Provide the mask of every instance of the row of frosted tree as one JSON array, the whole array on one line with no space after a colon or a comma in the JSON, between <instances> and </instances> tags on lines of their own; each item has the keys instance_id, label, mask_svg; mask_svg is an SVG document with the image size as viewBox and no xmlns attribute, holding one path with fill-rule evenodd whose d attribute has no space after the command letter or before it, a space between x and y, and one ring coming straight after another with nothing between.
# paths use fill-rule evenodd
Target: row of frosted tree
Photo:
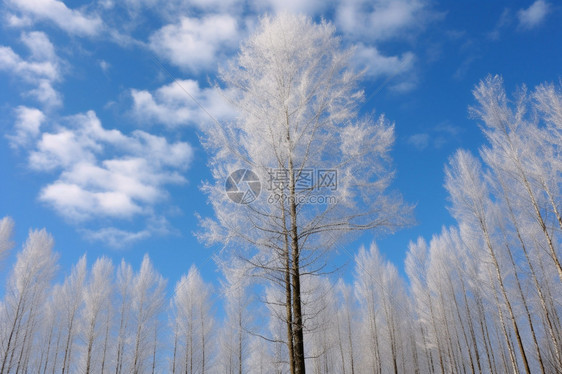
<instances>
[{"instance_id":1,"label":"row of frosted tree","mask_svg":"<svg viewBox=\"0 0 562 374\"><path fill-rule=\"evenodd\" d=\"M562 373L562 274L560 246L562 241L561 188L562 158L562 92L554 85L541 85L530 93L521 88L512 100L507 98L500 77L488 77L474 89L477 105L471 109L488 142L476 155L460 149L445 168L445 185L450 197L450 211L458 223L427 240L421 238L409 245L405 263L406 280L392 263L384 260L375 244L357 250L352 280L345 281L333 275L302 272L301 278L306 371L319 373ZM84 255L60 283L55 283L57 260L53 239L45 230L31 231L6 278L0 309L0 373L285 373L289 371L287 335L286 302L283 282L264 282L263 272L257 272L251 262L236 258L218 262L224 279L217 287L205 282L194 266L178 281L170 297L165 278L156 271L146 255L137 271L124 261L117 265L103 256L89 265ZM0 255L4 257L11 249L12 219L0 220Z\"/></svg>"}]
</instances>

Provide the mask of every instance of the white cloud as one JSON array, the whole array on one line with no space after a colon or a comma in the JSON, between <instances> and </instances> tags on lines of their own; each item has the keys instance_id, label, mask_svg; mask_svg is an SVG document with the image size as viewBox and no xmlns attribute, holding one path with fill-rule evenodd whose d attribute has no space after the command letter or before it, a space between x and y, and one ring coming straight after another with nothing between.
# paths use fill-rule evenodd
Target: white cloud
<instances>
[{"instance_id":1,"label":"white cloud","mask_svg":"<svg viewBox=\"0 0 562 374\"><path fill-rule=\"evenodd\" d=\"M57 80L59 77L59 73L57 65L52 61L27 61L23 59L13 51L10 47L0 46L0 69L10 71L27 81L36 81L37 79L44 78L50 80Z\"/></svg>"},{"instance_id":2,"label":"white cloud","mask_svg":"<svg viewBox=\"0 0 562 374\"><path fill-rule=\"evenodd\" d=\"M182 0L122 0L118 2L120 6L126 8L128 15L134 23L143 12L150 13L150 17L158 16L169 22L176 21L186 15L191 14L201 15L210 14L223 14L238 15L242 14L246 7L255 6L255 4L247 4L242 0L192 0L188 1ZM114 1L110 0L102 0L101 5L107 9L112 9L114 5Z\"/></svg>"},{"instance_id":3,"label":"white cloud","mask_svg":"<svg viewBox=\"0 0 562 374\"><path fill-rule=\"evenodd\" d=\"M512 13L510 9L506 8L502 11L502 13L493 30L492 31L488 33L488 38L496 41L500 39L501 33L504 29L512 23Z\"/></svg>"},{"instance_id":4,"label":"white cloud","mask_svg":"<svg viewBox=\"0 0 562 374\"><path fill-rule=\"evenodd\" d=\"M234 110L215 88L200 88L197 82L192 80L179 80L161 87L152 93L145 90L131 90L133 101L133 114L138 121L145 123L157 123L166 125L171 127L183 125L192 125L201 126L212 121L211 116L219 121L230 119L234 117ZM198 101L208 113L202 110L193 100L190 95Z\"/></svg>"},{"instance_id":5,"label":"white cloud","mask_svg":"<svg viewBox=\"0 0 562 374\"><path fill-rule=\"evenodd\" d=\"M99 65L103 72L107 72L111 66L108 62L102 59L103 60L99 60Z\"/></svg>"},{"instance_id":6,"label":"white cloud","mask_svg":"<svg viewBox=\"0 0 562 374\"><path fill-rule=\"evenodd\" d=\"M98 241L115 248L121 248L129 246L133 243L150 237L152 234L151 230L146 229L138 231L129 231L120 229L113 227L108 227L97 230L84 230L86 238L94 241Z\"/></svg>"},{"instance_id":7,"label":"white cloud","mask_svg":"<svg viewBox=\"0 0 562 374\"><path fill-rule=\"evenodd\" d=\"M35 108L31 108L23 106L19 106L15 109L16 119L14 126L14 130L13 134L6 135L12 147L15 148L24 147L28 145L39 136L41 124L45 121L45 116L41 110Z\"/></svg>"},{"instance_id":8,"label":"white cloud","mask_svg":"<svg viewBox=\"0 0 562 374\"><path fill-rule=\"evenodd\" d=\"M23 33L21 37L22 42L28 47L31 52L32 57L37 60L42 60L55 61L57 58L55 52L54 47L45 33L34 31L36 32Z\"/></svg>"},{"instance_id":9,"label":"white cloud","mask_svg":"<svg viewBox=\"0 0 562 374\"><path fill-rule=\"evenodd\" d=\"M92 36L98 34L103 27L103 23L99 16L86 16L80 10L70 9L61 1L55 0L8 0L7 3L24 14L24 16L30 16L40 20L47 20L52 22L62 29L69 33L84 36Z\"/></svg>"},{"instance_id":10,"label":"white cloud","mask_svg":"<svg viewBox=\"0 0 562 374\"><path fill-rule=\"evenodd\" d=\"M407 143L415 147L416 149L421 151L431 146L434 149L439 149L448 144L459 140L459 137L462 132L462 128L445 121L431 128L426 132L414 134L410 136L406 139L406 143Z\"/></svg>"},{"instance_id":11,"label":"white cloud","mask_svg":"<svg viewBox=\"0 0 562 374\"><path fill-rule=\"evenodd\" d=\"M98 241L115 248L122 248L127 247L136 242L147 238L154 235L168 235L174 233L178 233L170 224L166 218L162 216L152 216L147 221L146 227L140 230L123 229L115 227L106 227L95 229L85 229L81 230L85 235L86 238L93 241Z\"/></svg>"},{"instance_id":12,"label":"white cloud","mask_svg":"<svg viewBox=\"0 0 562 374\"><path fill-rule=\"evenodd\" d=\"M38 139L29 156L29 166L35 170L59 173L57 179L43 188L40 193L39 199L54 209L65 218L77 222L103 217L122 219L129 219L138 215L151 216L156 205L167 198L165 185L186 183L186 179L182 174L191 162L193 151L190 145L183 142L169 143L165 138L137 130L130 135L125 135L119 131L104 129L94 112L90 112L66 118L66 125L59 125L55 131L38 134L34 127L30 126Z\"/></svg>"},{"instance_id":13,"label":"white cloud","mask_svg":"<svg viewBox=\"0 0 562 374\"><path fill-rule=\"evenodd\" d=\"M423 150L428 147L430 142L430 138L429 134L425 133L420 133L412 135L407 139L407 143L413 146L419 150Z\"/></svg>"},{"instance_id":14,"label":"white cloud","mask_svg":"<svg viewBox=\"0 0 562 374\"><path fill-rule=\"evenodd\" d=\"M323 13L330 5L330 1L320 0L310 0L306 1L298 0L265 0L262 5L265 8L271 8L276 12L287 11L293 13L299 13L306 14L312 16Z\"/></svg>"},{"instance_id":15,"label":"white cloud","mask_svg":"<svg viewBox=\"0 0 562 374\"><path fill-rule=\"evenodd\" d=\"M20 39L22 43L26 45L30 52L29 58L25 59L15 53L10 47L4 46L0 46L0 70L7 71L17 76L24 81L36 87L24 93L25 95L32 96L47 107L53 107L60 106L62 102L60 95L53 87L53 83L61 79L61 72L60 61L55 52L54 46L43 32L30 32L22 34Z\"/></svg>"},{"instance_id":16,"label":"white cloud","mask_svg":"<svg viewBox=\"0 0 562 374\"><path fill-rule=\"evenodd\" d=\"M366 74L373 79L382 76L395 76L409 71L413 68L415 60L415 55L410 52L403 53L401 56L385 56L379 52L377 48L373 46L366 46L362 44L358 44L354 59L359 69L367 68Z\"/></svg>"},{"instance_id":17,"label":"white cloud","mask_svg":"<svg viewBox=\"0 0 562 374\"><path fill-rule=\"evenodd\" d=\"M203 70L216 69L217 60L225 51L229 51L237 47L240 37L237 21L233 16L225 15L210 15L200 18L182 17L179 23L166 25L150 36L150 48L159 55L180 68L196 72Z\"/></svg>"},{"instance_id":18,"label":"white cloud","mask_svg":"<svg viewBox=\"0 0 562 374\"><path fill-rule=\"evenodd\" d=\"M343 0L337 5L335 17L336 25L347 34L358 40L364 40L377 41L390 39L398 36L402 36L405 32L422 28L432 15L427 9L427 5L425 1L419 0L400 0L396 1L384 0Z\"/></svg>"},{"instance_id":19,"label":"white cloud","mask_svg":"<svg viewBox=\"0 0 562 374\"><path fill-rule=\"evenodd\" d=\"M39 102L43 103L47 107L58 107L62 105L62 101L61 94L53 88L52 83L48 80L44 79L39 81L38 87L29 91L28 94L36 98Z\"/></svg>"},{"instance_id":20,"label":"white cloud","mask_svg":"<svg viewBox=\"0 0 562 374\"><path fill-rule=\"evenodd\" d=\"M33 23L31 19L29 17L25 16L20 17L14 14L9 13L5 15L6 22L4 24L10 27L18 28L31 26Z\"/></svg>"},{"instance_id":21,"label":"white cloud","mask_svg":"<svg viewBox=\"0 0 562 374\"><path fill-rule=\"evenodd\" d=\"M531 29L536 27L542 23L547 16L550 5L543 0L536 0L530 7L526 9L522 9L518 11L519 26L524 29Z\"/></svg>"}]
</instances>

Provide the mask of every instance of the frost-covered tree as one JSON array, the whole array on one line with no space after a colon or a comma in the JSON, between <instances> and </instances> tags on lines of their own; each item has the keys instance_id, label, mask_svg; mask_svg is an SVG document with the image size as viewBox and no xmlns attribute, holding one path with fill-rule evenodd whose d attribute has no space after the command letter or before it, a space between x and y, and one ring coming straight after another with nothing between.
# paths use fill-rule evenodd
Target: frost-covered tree
<instances>
[{"instance_id":1,"label":"frost-covered tree","mask_svg":"<svg viewBox=\"0 0 562 374\"><path fill-rule=\"evenodd\" d=\"M81 307L83 306L84 289L87 273L87 268L86 257L84 254L73 268L70 275L66 278L57 297L57 301L61 302L60 307L61 327L63 338L64 349L62 353L62 365L61 372L64 373L72 372L74 370L73 359L73 354L76 337L78 333L78 319Z\"/></svg>"},{"instance_id":2,"label":"frost-covered tree","mask_svg":"<svg viewBox=\"0 0 562 374\"><path fill-rule=\"evenodd\" d=\"M129 371L136 374L142 373L147 371L156 364L154 354L158 341L155 337L160 316L163 311L165 300L165 292L166 282L162 276L154 269L148 255L145 255L141 264L141 267L133 282L131 323L133 332L131 366Z\"/></svg>"},{"instance_id":3,"label":"frost-covered tree","mask_svg":"<svg viewBox=\"0 0 562 374\"><path fill-rule=\"evenodd\" d=\"M410 312L405 293L405 289L395 267L391 264L383 260L375 243L371 243L369 250L361 247L355 259L355 270L356 274L355 287L355 294L361 305L361 322L363 327L361 339L364 347L368 347L361 356L361 365L376 373L402 372L407 362L410 366L410 342L405 339L408 333L403 331L404 325L399 322L410 317Z\"/></svg>"},{"instance_id":4,"label":"frost-covered tree","mask_svg":"<svg viewBox=\"0 0 562 374\"><path fill-rule=\"evenodd\" d=\"M84 290L84 307L82 310L81 322L82 326L82 338L84 345L82 354L81 371L87 374L92 372L99 373L103 373L107 366L108 354L109 330L111 326L112 310L113 275L114 269L112 262L107 258L102 257L95 262L91 270L88 282Z\"/></svg>"},{"instance_id":5,"label":"frost-covered tree","mask_svg":"<svg viewBox=\"0 0 562 374\"><path fill-rule=\"evenodd\" d=\"M209 371L211 358L211 348L214 344L211 340L211 332L214 326L214 319L211 314L211 303L212 287L204 282L196 267L192 266L187 274L182 277L176 285L172 304L174 315L173 327L174 331L174 338L172 368L172 373L205 373Z\"/></svg>"},{"instance_id":6,"label":"frost-covered tree","mask_svg":"<svg viewBox=\"0 0 562 374\"><path fill-rule=\"evenodd\" d=\"M398 197L385 193L393 175L389 168L389 151L394 139L394 127L385 118L359 117L357 108L364 95L358 88L359 75L351 70L349 61L352 51L343 49L333 26L326 22L315 24L310 18L283 13L275 17L263 17L257 31L242 46L239 55L220 71L220 76L228 89L226 93L239 112L238 120L207 128L205 144L212 156L210 163L216 183L204 186L214 208L216 220L207 219L202 222L204 231L201 237L209 243L222 243L238 250L242 244L254 249L243 256L273 280L284 286L286 312L284 318L287 328L286 340L291 373L305 373L303 329L304 319L301 296L301 272L314 273L322 269L325 252L352 232L380 227L393 228L406 222L409 215ZM271 196L265 192L250 204L240 204L230 201L224 189L224 181L230 173L241 168L250 169L261 178L263 191L271 181ZM321 171L330 169L335 173L322 175Z\"/></svg>"},{"instance_id":7,"label":"frost-covered tree","mask_svg":"<svg viewBox=\"0 0 562 374\"><path fill-rule=\"evenodd\" d=\"M219 330L219 343L218 362L222 372L232 374L236 373L241 374L246 372L246 363L249 351L248 346L248 331L252 329L250 325L252 321L250 310L252 299L248 293L248 289L250 282L247 263L241 261L236 258L232 258L227 261L220 262L222 272L226 280L222 284L222 294L224 297L224 305L226 316L222 326Z\"/></svg>"},{"instance_id":8,"label":"frost-covered tree","mask_svg":"<svg viewBox=\"0 0 562 374\"><path fill-rule=\"evenodd\" d=\"M18 253L16 262L7 282L4 301L0 309L0 373L19 372L27 372L37 332L37 324L41 321L42 307L56 268L56 256L52 250L55 240L44 230L30 232L22 251ZM10 225L10 220L2 220L3 229Z\"/></svg>"},{"instance_id":9,"label":"frost-covered tree","mask_svg":"<svg viewBox=\"0 0 562 374\"><path fill-rule=\"evenodd\" d=\"M115 374L119 374L123 372L123 367L126 366L127 348L126 343L130 338L131 313L132 315L131 305L133 297L134 283L134 273L131 265L122 260L117 271L116 282L115 286L117 303L116 304L117 324L118 328L116 336L116 355Z\"/></svg>"},{"instance_id":10,"label":"frost-covered tree","mask_svg":"<svg viewBox=\"0 0 562 374\"><path fill-rule=\"evenodd\" d=\"M483 131L489 142L494 164L509 177L508 182L516 185L521 197L520 202L526 205L524 210L541 230L549 255L562 282L562 267L556 234L552 231L549 216L555 217L557 227L562 231L562 219L559 206L560 196L560 127L559 116L561 96L552 86L540 86L537 90L535 96L539 113L544 117L548 126L542 128L536 127L536 122L528 118L529 105L525 87L513 101L508 99L503 86L503 79L498 76L489 76L475 88L474 94L479 104L471 111L484 122Z\"/></svg>"},{"instance_id":11,"label":"frost-covered tree","mask_svg":"<svg viewBox=\"0 0 562 374\"><path fill-rule=\"evenodd\" d=\"M483 253L491 264L490 281L496 280L501 296L501 303L497 301L501 325L509 350L513 373L518 371L517 359L514 350L511 346L506 324L510 323L513 330L525 373L530 373L530 369L526 351L519 325L514 311L512 298L510 297L501 263L501 254L498 248L498 244L494 242L493 222L495 218L491 208L493 204L489 199L489 193L486 185L482 179L481 167L477 160L466 151L458 151L450 162L450 166L446 168L446 180L445 185L451 197L453 203L452 208L453 215L459 220L464 220L478 228L483 239L481 244L484 249ZM507 311L507 317L502 316L504 304Z\"/></svg>"},{"instance_id":12,"label":"frost-covered tree","mask_svg":"<svg viewBox=\"0 0 562 374\"><path fill-rule=\"evenodd\" d=\"M14 224L13 220L9 217L5 217L0 220L0 261L2 261L6 256L9 250L13 248L14 244L12 240L13 230Z\"/></svg>"}]
</instances>

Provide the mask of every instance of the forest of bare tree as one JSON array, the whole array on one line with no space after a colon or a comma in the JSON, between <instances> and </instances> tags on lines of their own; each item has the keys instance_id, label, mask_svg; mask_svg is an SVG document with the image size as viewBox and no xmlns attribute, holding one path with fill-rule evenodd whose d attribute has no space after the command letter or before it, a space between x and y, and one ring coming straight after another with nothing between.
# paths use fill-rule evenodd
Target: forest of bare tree
<instances>
[{"instance_id":1,"label":"forest of bare tree","mask_svg":"<svg viewBox=\"0 0 562 374\"><path fill-rule=\"evenodd\" d=\"M486 140L476 153L461 149L451 156L444 170L444 184L449 196L448 208L456 223L429 238L418 238L408 246L403 274L381 254L377 244L351 249L349 237L360 230L395 229L410 223L411 208L387 190L393 173L387 168L388 153L394 139L394 126L384 118L359 117L356 105L362 94L354 85L358 78L346 70L347 51L341 50L331 27L294 17L282 22L266 19L264 29L246 44L237 60L222 73L223 81L237 90L231 99L245 114L239 122L212 130L202 139L213 157L209 165L216 176L245 165L259 174L272 167L289 170L288 200L241 205L229 203L222 180L205 186L217 219L202 219L201 241L222 247L215 259L222 275L219 286L203 279L197 267L186 264L186 274L171 288L146 255L137 270L125 261L114 263L109 258L81 258L62 279L57 270L58 255L53 237L44 230L30 230L26 243L13 243L13 220L7 216L0 221L0 260L14 256L12 268L3 261L1 270L7 274L0 305L0 373L328 373L562 373L562 87L549 83L507 94L500 76L488 76L476 85L470 113ZM296 176L305 168L333 164L341 174L337 205L299 206L297 194L312 194L311 190L295 191ZM354 255L348 277L341 271L325 271L326 252L339 246ZM278 28L290 26L296 39L270 47ZM290 48L303 48L309 52L294 60ZM288 59L295 64L271 64Z\"/></svg>"}]
</instances>

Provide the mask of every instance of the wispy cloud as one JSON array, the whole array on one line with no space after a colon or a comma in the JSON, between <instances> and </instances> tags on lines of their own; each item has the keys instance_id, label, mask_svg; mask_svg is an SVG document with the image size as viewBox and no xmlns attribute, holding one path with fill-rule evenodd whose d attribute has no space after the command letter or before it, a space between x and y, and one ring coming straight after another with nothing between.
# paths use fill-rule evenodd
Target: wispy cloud
<instances>
[{"instance_id":1,"label":"wispy cloud","mask_svg":"<svg viewBox=\"0 0 562 374\"><path fill-rule=\"evenodd\" d=\"M86 239L93 241L101 242L111 247L121 249L129 247L137 242L153 236L162 236L179 234L177 230L173 228L165 217L161 216L152 216L147 219L145 227L141 229L128 229L111 226L107 227L82 229L80 230L84 235Z\"/></svg>"},{"instance_id":2,"label":"wispy cloud","mask_svg":"<svg viewBox=\"0 0 562 374\"><path fill-rule=\"evenodd\" d=\"M418 133L412 135L407 138L407 143L413 146L417 149L419 150L423 150L427 148L429 146L430 142L430 138L429 134L425 133Z\"/></svg>"},{"instance_id":3,"label":"wispy cloud","mask_svg":"<svg viewBox=\"0 0 562 374\"><path fill-rule=\"evenodd\" d=\"M299 0L265 0L262 5L265 9L269 8L277 12L284 11L295 13L301 13L313 16L319 14L321 14L331 6L330 1L322 0L309 0L305 1Z\"/></svg>"},{"instance_id":4,"label":"wispy cloud","mask_svg":"<svg viewBox=\"0 0 562 374\"><path fill-rule=\"evenodd\" d=\"M551 5L543 0L537 0L528 8L519 10L517 14L519 22L519 27L523 29L532 29L538 26L545 20Z\"/></svg>"},{"instance_id":5,"label":"wispy cloud","mask_svg":"<svg viewBox=\"0 0 562 374\"><path fill-rule=\"evenodd\" d=\"M132 111L135 119L141 123L150 123L163 124L170 127L185 125L203 126L214 119L221 121L234 118L235 112L222 95L214 88L200 88L198 82L191 80L177 80L152 92L145 90L131 90L133 105ZM204 112L192 98L192 97L206 110Z\"/></svg>"},{"instance_id":6,"label":"wispy cloud","mask_svg":"<svg viewBox=\"0 0 562 374\"><path fill-rule=\"evenodd\" d=\"M52 22L60 28L68 33L82 36L92 36L100 33L103 27L103 23L100 17L96 15L85 15L82 11L68 8L62 1L54 0L7 0L6 2L10 8L21 13L25 19L45 20Z\"/></svg>"},{"instance_id":7,"label":"wispy cloud","mask_svg":"<svg viewBox=\"0 0 562 374\"><path fill-rule=\"evenodd\" d=\"M406 138L406 143L412 146L418 150L422 151L430 147L434 149L440 149L445 145L453 141L458 140L459 136L462 132L463 129L448 122L443 122L429 129L428 131L414 134Z\"/></svg>"},{"instance_id":8,"label":"wispy cloud","mask_svg":"<svg viewBox=\"0 0 562 374\"><path fill-rule=\"evenodd\" d=\"M502 12L499 19L496 24L493 30L488 33L488 38L491 40L499 40L503 31L509 26L513 23L513 15L511 9L505 8Z\"/></svg>"},{"instance_id":9,"label":"wispy cloud","mask_svg":"<svg viewBox=\"0 0 562 374\"><path fill-rule=\"evenodd\" d=\"M366 70L366 74L372 78L377 78L381 76L393 76L402 74L411 70L415 61L415 55L410 52L406 52L399 56L386 56L380 53L376 47L372 46L367 46L363 44L359 44L356 51L355 62L360 69L365 68Z\"/></svg>"},{"instance_id":10,"label":"wispy cloud","mask_svg":"<svg viewBox=\"0 0 562 374\"><path fill-rule=\"evenodd\" d=\"M428 10L429 7L427 2L418 0L401 0L397 1L375 0L347 0L340 1L336 7L336 23L346 34L354 36L357 40L364 40L377 41L386 40L402 36L406 33L422 29L436 14Z\"/></svg>"},{"instance_id":11,"label":"wispy cloud","mask_svg":"<svg viewBox=\"0 0 562 374\"><path fill-rule=\"evenodd\" d=\"M136 231L130 231L121 229L114 227L108 227L95 230L88 229L82 230L86 238L92 241L101 242L113 248L122 248L127 247L139 241L146 239L152 235L151 231L147 229Z\"/></svg>"}]
</instances>

